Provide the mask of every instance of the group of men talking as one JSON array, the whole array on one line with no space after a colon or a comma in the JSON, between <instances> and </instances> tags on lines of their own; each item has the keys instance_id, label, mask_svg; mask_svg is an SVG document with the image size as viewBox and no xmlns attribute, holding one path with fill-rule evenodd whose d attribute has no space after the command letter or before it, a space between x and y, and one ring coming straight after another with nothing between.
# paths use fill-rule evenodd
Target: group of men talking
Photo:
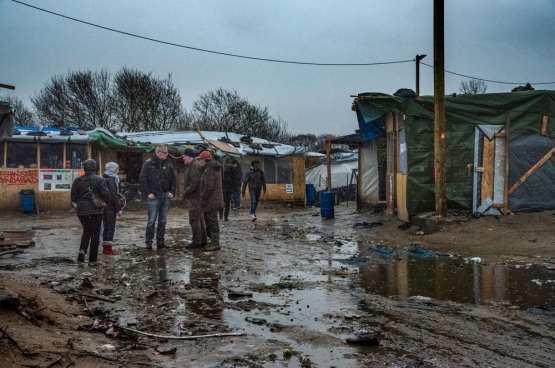
<instances>
[{"instance_id":1,"label":"group of men talking","mask_svg":"<svg viewBox=\"0 0 555 368\"><path fill-rule=\"evenodd\" d=\"M186 148L182 157L186 166L183 197L187 202L189 213L189 222L192 232L192 240L186 247L191 249L202 248L206 251L216 251L221 249L220 242L220 227L218 219L228 220L230 204L233 199L233 208L240 208L239 188L244 198L248 186L251 201L250 206L251 221L256 221L256 210L262 191L266 194L266 185L264 175L257 160L251 162L251 167L242 181L242 170L237 160L225 159L224 167L216 160L208 150L203 150L197 155L194 149ZM140 175L140 183L141 191L148 197L148 216L145 239L146 248L152 249L155 236L157 248L165 248L165 229L170 202L176 192L176 172L172 161L167 158L169 154L167 145L161 144L156 146L154 155L144 163ZM157 223L155 232L156 219Z\"/></svg>"}]
</instances>

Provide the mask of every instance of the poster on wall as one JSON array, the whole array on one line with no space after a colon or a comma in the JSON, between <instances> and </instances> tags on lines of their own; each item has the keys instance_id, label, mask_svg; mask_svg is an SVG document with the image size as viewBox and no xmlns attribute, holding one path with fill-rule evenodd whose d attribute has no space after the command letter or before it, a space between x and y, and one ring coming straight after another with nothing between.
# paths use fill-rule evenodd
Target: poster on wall
<instances>
[{"instance_id":1,"label":"poster on wall","mask_svg":"<svg viewBox=\"0 0 555 368\"><path fill-rule=\"evenodd\" d=\"M288 194L292 194L293 192L293 184L286 184L286 193Z\"/></svg>"},{"instance_id":2,"label":"poster on wall","mask_svg":"<svg viewBox=\"0 0 555 368\"><path fill-rule=\"evenodd\" d=\"M39 191L70 191L73 179L72 170L68 169L40 169L39 172Z\"/></svg>"}]
</instances>

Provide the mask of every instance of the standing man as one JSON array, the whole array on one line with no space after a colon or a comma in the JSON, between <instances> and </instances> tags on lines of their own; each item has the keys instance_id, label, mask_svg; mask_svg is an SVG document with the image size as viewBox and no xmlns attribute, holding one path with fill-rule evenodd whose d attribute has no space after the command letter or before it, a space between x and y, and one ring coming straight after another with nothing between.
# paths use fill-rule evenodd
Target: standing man
<instances>
[{"instance_id":1,"label":"standing man","mask_svg":"<svg viewBox=\"0 0 555 368\"><path fill-rule=\"evenodd\" d=\"M256 209L258 205L261 192L263 190L264 194L266 194L266 186L264 172L260 168L260 164L258 160L251 161L251 168L248 170L243 183L242 192L243 198L245 195L247 185L249 187L250 203L251 201L250 210L251 217L253 222L257 220L256 213Z\"/></svg>"},{"instance_id":2,"label":"standing man","mask_svg":"<svg viewBox=\"0 0 555 368\"><path fill-rule=\"evenodd\" d=\"M210 235L211 241L210 245L205 248L206 251L215 251L220 250L220 232L218 220L218 211L223 208L223 195L222 184L221 165L212 158L209 151L204 151L199 154L198 159L200 163L204 168L201 178L200 190L201 194L200 211L204 213L204 218L206 223L206 227L210 230Z\"/></svg>"},{"instance_id":3,"label":"standing man","mask_svg":"<svg viewBox=\"0 0 555 368\"><path fill-rule=\"evenodd\" d=\"M188 166L184 176L184 198L186 199L189 212L189 224L190 224L193 237L192 242L185 247L192 249L207 246L207 237L204 217L200 210L200 184L202 172L202 167L199 160L196 159L196 152L192 149L189 148L185 150L183 157L184 163Z\"/></svg>"},{"instance_id":4,"label":"standing man","mask_svg":"<svg viewBox=\"0 0 555 368\"><path fill-rule=\"evenodd\" d=\"M241 167L237 159L231 160L232 178L232 199L233 209L240 209L241 205L240 192L241 192L242 178L243 175Z\"/></svg>"},{"instance_id":5,"label":"standing man","mask_svg":"<svg viewBox=\"0 0 555 368\"><path fill-rule=\"evenodd\" d=\"M227 156L224 161L223 176L223 194L224 206L223 217L224 221L228 221L228 218L230 209L231 199L233 187L233 173L231 165L231 159Z\"/></svg>"},{"instance_id":6,"label":"standing man","mask_svg":"<svg viewBox=\"0 0 555 368\"><path fill-rule=\"evenodd\" d=\"M174 196L176 188L176 174L174 168L173 163L167 159L168 153L167 145L163 144L158 144L155 149L155 153L150 159L146 160L142 168L139 179L141 190L148 197L148 216L145 239L146 249L152 249L152 245L155 231L154 230L157 217L158 223L156 231L157 248L165 248L165 228L170 201Z\"/></svg>"}]
</instances>

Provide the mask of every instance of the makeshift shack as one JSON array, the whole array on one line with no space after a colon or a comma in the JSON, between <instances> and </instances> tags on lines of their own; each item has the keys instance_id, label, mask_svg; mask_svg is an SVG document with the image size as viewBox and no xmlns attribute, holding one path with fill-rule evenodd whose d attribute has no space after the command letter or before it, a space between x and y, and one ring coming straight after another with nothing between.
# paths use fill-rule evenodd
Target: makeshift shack
<instances>
[{"instance_id":1,"label":"makeshift shack","mask_svg":"<svg viewBox=\"0 0 555 368\"><path fill-rule=\"evenodd\" d=\"M446 127L447 200L449 209L466 210L483 214L507 214L511 212L549 210L555 209L555 160L553 156L555 149L555 91L533 91L446 96L445 105ZM434 96L406 98L381 94L365 93L357 96L353 103L361 131L382 131L387 140L387 163L386 188L391 188L386 199L389 211L396 210L399 218L408 221L412 215L435 210L434 157Z\"/></svg>"}]
</instances>

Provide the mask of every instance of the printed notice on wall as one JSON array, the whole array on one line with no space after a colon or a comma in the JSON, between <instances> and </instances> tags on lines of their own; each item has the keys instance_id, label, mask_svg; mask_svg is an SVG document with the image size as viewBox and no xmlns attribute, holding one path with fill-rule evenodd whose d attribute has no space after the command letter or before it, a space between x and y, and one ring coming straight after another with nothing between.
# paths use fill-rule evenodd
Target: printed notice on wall
<instances>
[{"instance_id":1,"label":"printed notice on wall","mask_svg":"<svg viewBox=\"0 0 555 368\"><path fill-rule=\"evenodd\" d=\"M40 169L39 172L39 191L70 191L73 179L72 170L58 169Z\"/></svg>"},{"instance_id":2,"label":"printed notice on wall","mask_svg":"<svg viewBox=\"0 0 555 368\"><path fill-rule=\"evenodd\" d=\"M292 194L293 192L293 184L286 184L286 193L288 194Z\"/></svg>"}]
</instances>

